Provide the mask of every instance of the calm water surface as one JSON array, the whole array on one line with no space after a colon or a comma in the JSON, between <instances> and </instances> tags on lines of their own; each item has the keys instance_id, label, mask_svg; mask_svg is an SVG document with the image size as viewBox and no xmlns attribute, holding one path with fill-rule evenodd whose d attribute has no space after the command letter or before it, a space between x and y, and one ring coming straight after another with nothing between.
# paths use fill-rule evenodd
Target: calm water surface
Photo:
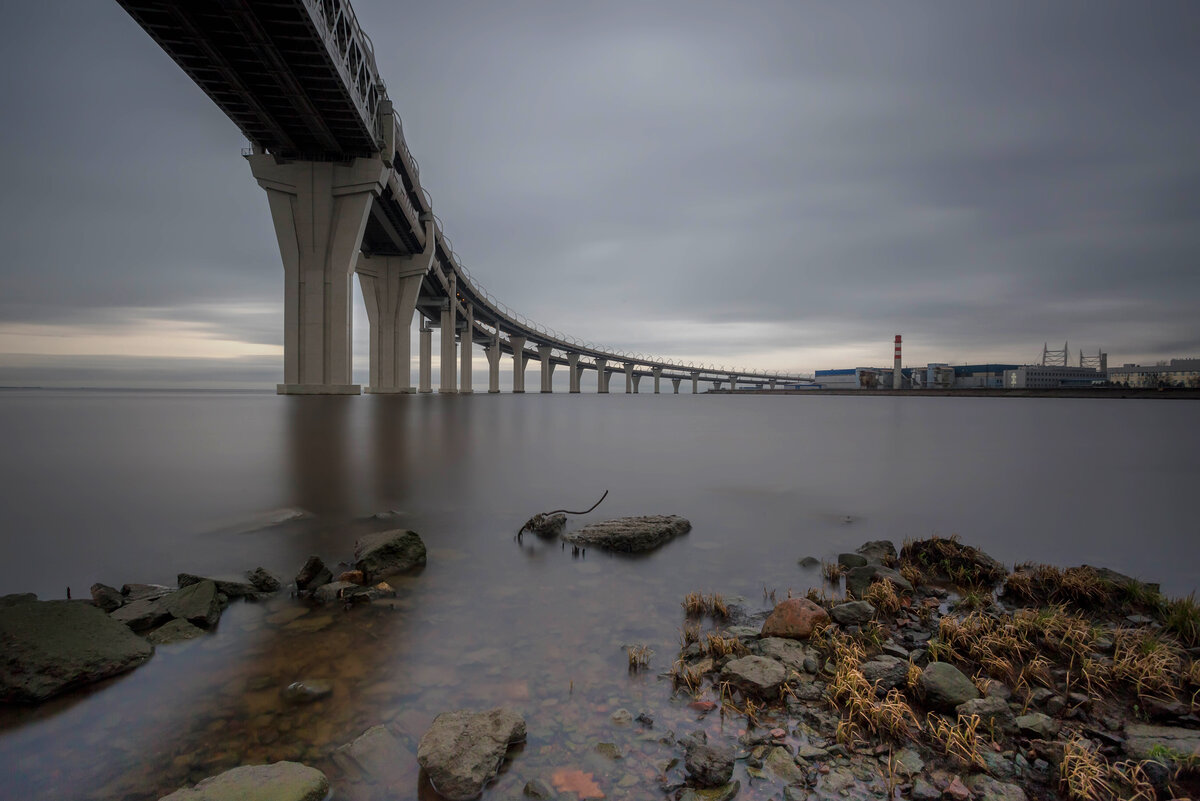
<instances>
[{"instance_id":1,"label":"calm water surface","mask_svg":"<svg viewBox=\"0 0 1200 801\"><path fill-rule=\"evenodd\" d=\"M91 583L173 582L178 572L231 574L260 565L290 578L310 553L334 563L351 558L354 540L380 511L421 534L430 551L425 571L398 582L395 608L309 609L288 598L229 607L213 636L159 649L151 661L129 675L37 708L0 708L0 798L153 798L234 765L297 758L329 772L339 799L395 796L344 780L332 751L373 725L386 722L408 752L396 779L420 795L415 746L433 716L450 708L512 705L526 716L530 741L485 798L516 797L526 780L573 766L592 773L609 798L645 798L670 750L609 718L618 706L655 716L655 732L722 726L716 715L700 721L658 676L676 652L683 594L698 590L745 596L751 606L764 604L764 591L804 593L820 576L795 564L801 556L830 557L870 539L958 534L1003 560L1101 564L1162 583L1170 594L1190 593L1200 582L1195 486L1200 486L1200 403L1185 401L623 395L293 398L263 394L0 391L0 593L36 591L40 597L86 596ZM607 488L610 497L588 519L643 513L678 513L693 521L693 533L643 558L583 556L512 534L531 513L564 506L585 509ZM306 707L286 707L279 688L304 677L332 680L334 696ZM651 671L628 675L624 645L637 643L654 649ZM593 751L597 741L615 742L627 758L615 764ZM271 527L265 523L288 508L305 510L307 517Z\"/></svg>"}]
</instances>

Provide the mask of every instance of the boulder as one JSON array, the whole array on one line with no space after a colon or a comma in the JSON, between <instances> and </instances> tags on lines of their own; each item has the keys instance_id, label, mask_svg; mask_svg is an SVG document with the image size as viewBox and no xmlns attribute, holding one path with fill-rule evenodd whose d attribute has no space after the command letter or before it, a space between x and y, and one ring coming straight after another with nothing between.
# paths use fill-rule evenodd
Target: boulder
<instances>
[{"instance_id":1,"label":"boulder","mask_svg":"<svg viewBox=\"0 0 1200 801\"><path fill-rule=\"evenodd\" d=\"M894 569L878 565L870 564L863 567L852 568L846 574L846 589L849 594L860 598L865 594L871 583L878 581L890 581L899 591L912 592L913 588L910 582Z\"/></svg>"},{"instance_id":2,"label":"boulder","mask_svg":"<svg viewBox=\"0 0 1200 801\"><path fill-rule=\"evenodd\" d=\"M337 581L321 585L314 591L313 596L315 599L323 603L333 603L343 599L343 597L362 589L360 585L344 581Z\"/></svg>"},{"instance_id":3,"label":"boulder","mask_svg":"<svg viewBox=\"0 0 1200 801\"><path fill-rule=\"evenodd\" d=\"M639 552L651 550L676 537L688 533L691 528L690 522L682 517L672 515L668 516L648 516L620 518L590 524L577 531L565 535L563 539L577 546L594 546L609 550L623 552Z\"/></svg>"},{"instance_id":4,"label":"boulder","mask_svg":"<svg viewBox=\"0 0 1200 801\"><path fill-rule=\"evenodd\" d=\"M329 783L324 773L314 768L293 762L277 762L273 764L238 767L206 779L193 787L181 789L164 797L159 801L322 801L329 790Z\"/></svg>"},{"instance_id":5,"label":"boulder","mask_svg":"<svg viewBox=\"0 0 1200 801\"><path fill-rule=\"evenodd\" d=\"M1015 718L1015 725L1020 733L1040 739L1053 740L1061 727L1054 719L1043 713L1037 712L1032 712Z\"/></svg>"},{"instance_id":6,"label":"boulder","mask_svg":"<svg viewBox=\"0 0 1200 801\"><path fill-rule=\"evenodd\" d=\"M805 672L805 661L812 655L804 644L795 640L775 637L764 637L754 642L752 648L754 652L761 656L778 661L790 671Z\"/></svg>"},{"instance_id":7,"label":"boulder","mask_svg":"<svg viewBox=\"0 0 1200 801\"><path fill-rule=\"evenodd\" d=\"M841 626L864 625L874 617L875 609L868 601L852 601L834 606L829 613L830 617Z\"/></svg>"},{"instance_id":8,"label":"boulder","mask_svg":"<svg viewBox=\"0 0 1200 801\"><path fill-rule=\"evenodd\" d=\"M358 540L355 547L356 569L362 572L366 581L373 583L386 576L408 571L426 564L426 548L419 535L412 531L397 529L365 535Z\"/></svg>"},{"instance_id":9,"label":"boulder","mask_svg":"<svg viewBox=\"0 0 1200 801\"><path fill-rule=\"evenodd\" d=\"M799 559L798 562L799 566L805 568L811 568L819 566L821 564L820 560L812 556L807 556Z\"/></svg>"},{"instance_id":10,"label":"boulder","mask_svg":"<svg viewBox=\"0 0 1200 801\"><path fill-rule=\"evenodd\" d=\"M763 637L783 637L795 639L808 639L817 625L829 622L829 614L823 607L806 598L792 598L777 604L763 624L761 631Z\"/></svg>"},{"instance_id":11,"label":"boulder","mask_svg":"<svg viewBox=\"0 0 1200 801\"><path fill-rule=\"evenodd\" d=\"M866 566L868 562L867 558L858 553L840 553L837 558L837 563L842 567L847 569L852 568Z\"/></svg>"},{"instance_id":12,"label":"boulder","mask_svg":"<svg viewBox=\"0 0 1200 801\"><path fill-rule=\"evenodd\" d=\"M310 591L333 580L333 576L320 557L311 555L294 579L298 591Z\"/></svg>"},{"instance_id":13,"label":"boulder","mask_svg":"<svg viewBox=\"0 0 1200 801\"><path fill-rule=\"evenodd\" d=\"M253 570L246 572L245 576L247 581L260 592L271 593L276 592L282 589L282 581L262 567L258 567Z\"/></svg>"},{"instance_id":14,"label":"boulder","mask_svg":"<svg viewBox=\"0 0 1200 801\"><path fill-rule=\"evenodd\" d=\"M35 602L37 601L37 596L33 593L18 593L0 596L0 608Z\"/></svg>"},{"instance_id":15,"label":"boulder","mask_svg":"<svg viewBox=\"0 0 1200 801\"><path fill-rule=\"evenodd\" d=\"M399 796L411 788L401 785L411 780L407 768L411 755L391 733L381 724L367 730L352 742L342 746L334 753L334 759L346 774L367 780L377 785L389 788Z\"/></svg>"},{"instance_id":16,"label":"boulder","mask_svg":"<svg viewBox=\"0 0 1200 801\"><path fill-rule=\"evenodd\" d=\"M417 760L438 792L451 801L466 801L479 795L486 783L495 776L509 745L524 740L526 732L525 720L510 709L496 708L486 712L459 710L438 715L419 742Z\"/></svg>"},{"instance_id":17,"label":"boulder","mask_svg":"<svg viewBox=\"0 0 1200 801\"><path fill-rule=\"evenodd\" d=\"M176 588L164 585L152 584L135 584L123 584L121 591L126 603L134 601L160 598L175 591Z\"/></svg>"},{"instance_id":18,"label":"boulder","mask_svg":"<svg viewBox=\"0 0 1200 801\"><path fill-rule=\"evenodd\" d=\"M144 631L155 628L172 619L172 615L166 606L170 594L129 601L109 614L111 619L124 624L134 631Z\"/></svg>"},{"instance_id":19,"label":"boulder","mask_svg":"<svg viewBox=\"0 0 1200 801\"><path fill-rule=\"evenodd\" d=\"M865 558L869 564L889 566L894 565L897 560L897 552L893 543L886 540L869 541L857 549L857 553Z\"/></svg>"},{"instance_id":20,"label":"boulder","mask_svg":"<svg viewBox=\"0 0 1200 801\"><path fill-rule=\"evenodd\" d=\"M959 705L980 697L980 693L972 681L953 665L943 662L935 662L930 664L922 671L919 684L927 704L934 709L949 712L954 711Z\"/></svg>"},{"instance_id":21,"label":"boulder","mask_svg":"<svg viewBox=\"0 0 1200 801\"><path fill-rule=\"evenodd\" d=\"M110 613L121 606L126 600L120 591L115 588L100 583L96 583L91 586L90 591L93 602L93 604L105 612Z\"/></svg>"},{"instance_id":22,"label":"boulder","mask_svg":"<svg viewBox=\"0 0 1200 801\"><path fill-rule=\"evenodd\" d=\"M180 572L177 577L178 587L183 588L209 582L214 584L218 593L222 594L229 598L241 598L245 597L256 599L263 594L261 590L253 584L230 577L204 577Z\"/></svg>"},{"instance_id":23,"label":"boulder","mask_svg":"<svg viewBox=\"0 0 1200 801\"><path fill-rule=\"evenodd\" d=\"M974 801L1027 801L1027 796L1024 790L1018 785L1001 782L985 774L976 774L969 777L965 780L966 786L972 791Z\"/></svg>"},{"instance_id":24,"label":"boulder","mask_svg":"<svg viewBox=\"0 0 1200 801\"><path fill-rule=\"evenodd\" d=\"M886 655L879 655L871 660L861 664L860 670L864 677L873 685L877 685L881 693L904 685L907 679L908 663L895 657Z\"/></svg>"},{"instance_id":25,"label":"boulder","mask_svg":"<svg viewBox=\"0 0 1200 801\"><path fill-rule=\"evenodd\" d=\"M145 638L154 645L163 645L192 639L202 636L205 632L185 620L173 619L162 626L148 633Z\"/></svg>"},{"instance_id":26,"label":"boulder","mask_svg":"<svg viewBox=\"0 0 1200 801\"><path fill-rule=\"evenodd\" d=\"M366 584L366 579L362 571L358 570L351 570L340 573L336 578L336 582L346 582L361 586Z\"/></svg>"},{"instance_id":27,"label":"boulder","mask_svg":"<svg viewBox=\"0 0 1200 801\"><path fill-rule=\"evenodd\" d=\"M1126 740L1124 746L1127 754L1134 759L1143 760L1152 758L1151 751L1184 757L1200 754L1200 729L1193 729L1134 723L1128 723L1125 727Z\"/></svg>"},{"instance_id":28,"label":"boulder","mask_svg":"<svg viewBox=\"0 0 1200 801\"><path fill-rule=\"evenodd\" d=\"M957 716L978 715L986 725L990 722L995 726L998 732L1013 732L1015 727L1014 713L1004 698L999 696L988 696L988 697L971 700L959 705L956 709Z\"/></svg>"},{"instance_id":29,"label":"boulder","mask_svg":"<svg viewBox=\"0 0 1200 801\"><path fill-rule=\"evenodd\" d=\"M38 702L67 690L127 671L145 662L153 654L153 646L91 604L68 601L35 601L0 608L0 701Z\"/></svg>"},{"instance_id":30,"label":"boulder","mask_svg":"<svg viewBox=\"0 0 1200 801\"><path fill-rule=\"evenodd\" d=\"M211 581L205 580L195 584L188 585L163 599L164 605L173 618L187 621L201 628L211 628L219 619L221 612L221 604L218 598L217 585Z\"/></svg>"},{"instance_id":31,"label":"boulder","mask_svg":"<svg viewBox=\"0 0 1200 801\"><path fill-rule=\"evenodd\" d=\"M764 759L763 769L785 785L798 784L805 782L805 771L798 766L788 748L776 747L770 750Z\"/></svg>"},{"instance_id":32,"label":"boulder","mask_svg":"<svg viewBox=\"0 0 1200 801\"><path fill-rule=\"evenodd\" d=\"M715 788L696 788L684 787L678 801L731 801L738 796L741 787L740 779L724 786Z\"/></svg>"},{"instance_id":33,"label":"boulder","mask_svg":"<svg viewBox=\"0 0 1200 801\"><path fill-rule=\"evenodd\" d=\"M732 777L735 755L732 748L723 744L710 744L692 740L687 747L685 757L685 766L690 784L698 787L707 788L723 786L729 782Z\"/></svg>"},{"instance_id":34,"label":"boulder","mask_svg":"<svg viewBox=\"0 0 1200 801\"><path fill-rule=\"evenodd\" d=\"M559 513L548 515L538 513L527 521L522 531L529 531L544 539L552 539L562 534L565 528L567 518L565 514Z\"/></svg>"},{"instance_id":35,"label":"boulder","mask_svg":"<svg viewBox=\"0 0 1200 801\"><path fill-rule=\"evenodd\" d=\"M771 696L777 693L781 685L788 677L783 665L772 659L751 655L729 661L722 670L720 676L723 681L727 681L744 692L760 696Z\"/></svg>"}]
</instances>

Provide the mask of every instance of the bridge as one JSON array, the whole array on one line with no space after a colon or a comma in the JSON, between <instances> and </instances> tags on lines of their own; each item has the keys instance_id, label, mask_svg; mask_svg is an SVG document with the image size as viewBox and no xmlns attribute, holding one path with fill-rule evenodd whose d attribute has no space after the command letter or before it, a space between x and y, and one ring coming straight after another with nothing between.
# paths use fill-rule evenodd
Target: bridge
<instances>
[{"instance_id":1,"label":"bridge","mask_svg":"<svg viewBox=\"0 0 1200 801\"><path fill-rule=\"evenodd\" d=\"M624 373L626 393L638 393L642 378L651 378L655 394L668 379L676 393L686 380L695 394L700 384L767 387L811 381L811 377L670 361L588 343L533 322L496 300L463 266L421 186L418 164L406 145L401 122L378 72L371 40L361 28L347 0L117 0L130 15L244 133L251 146L243 153L257 182L266 192L285 271L284 383L277 386L279 394L359 394L360 387L352 383L351 276L357 273L369 320L369 393L413 393L411 365L412 322L419 320L418 392L432 392L433 329L439 330L440 393L472 392L473 347L482 345L489 367L489 392L499 392L502 353L512 356L512 392L524 392L527 363L540 363L540 392L551 392L555 367L567 369L570 393L580 392L583 371L595 371L597 392L607 393L613 373Z\"/></svg>"}]
</instances>

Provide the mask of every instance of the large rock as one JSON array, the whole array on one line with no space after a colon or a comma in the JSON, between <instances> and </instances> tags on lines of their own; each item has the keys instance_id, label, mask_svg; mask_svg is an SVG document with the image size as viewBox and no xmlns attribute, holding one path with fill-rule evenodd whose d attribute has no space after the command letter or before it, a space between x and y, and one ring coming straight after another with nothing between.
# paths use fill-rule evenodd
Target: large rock
<instances>
[{"instance_id":1,"label":"large rock","mask_svg":"<svg viewBox=\"0 0 1200 801\"><path fill-rule=\"evenodd\" d=\"M204 632L186 620L174 619L146 635L146 639L154 645L164 645L188 640L203 636Z\"/></svg>"},{"instance_id":2,"label":"large rock","mask_svg":"<svg viewBox=\"0 0 1200 801\"><path fill-rule=\"evenodd\" d=\"M763 624L761 631L763 637L783 637L795 639L808 639L817 625L829 622L829 614L823 607L806 598L792 598L777 604Z\"/></svg>"},{"instance_id":3,"label":"large rock","mask_svg":"<svg viewBox=\"0 0 1200 801\"><path fill-rule=\"evenodd\" d=\"M991 723L1000 732L1012 732L1015 728L1014 713L1004 698L997 696L990 696L965 702L957 707L956 712L959 717L968 717L974 714L979 716L985 724Z\"/></svg>"},{"instance_id":4,"label":"large rock","mask_svg":"<svg viewBox=\"0 0 1200 801\"><path fill-rule=\"evenodd\" d=\"M841 626L864 625L874 617L875 609L868 601L852 601L834 606L829 613L831 618Z\"/></svg>"},{"instance_id":5,"label":"large rock","mask_svg":"<svg viewBox=\"0 0 1200 801\"><path fill-rule=\"evenodd\" d=\"M238 767L215 776L205 779L193 787L181 789L164 797L159 801L322 801L329 790L329 783L324 773L314 768L293 762L278 762L273 764Z\"/></svg>"},{"instance_id":6,"label":"large rock","mask_svg":"<svg viewBox=\"0 0 1200 801\"><path fill-rule=\"evenodd\" d=\"M126 603L141 600L145 600L159 598L174 592L176 588L157 584L148 584L132 583L134 584L123 584L121 591Z\"/></svg>"},{"instance_id":7,"label":"large rock","mask_svg":"<svg viewBox=\"0 0 1200 801\"><path fill-rule=\"evenodd\" d=\"M957 668L946 662L935 662L928 665L921 673L919 684L927 704L932 708L948 712L954 711L959 705L981 697L975 684Z\"/></svg>"},{"instance_id":8,"label":"large rock","mask_svg":"<svg viewBox=\"0 0 1200 801\"><path fill-rule=\"evenodd\" d=\"M815 657L804 644L792 639L773 637L766 637L755 641L752 647L757 654L780 662L789 670L799 672L805 671L805 662L811 657Z\"/></svg>"},{"instance_id":9,"label":"large rock","mask_svg":"<svg viewBox=\"0 0 1200 801\"><path fill-rule=\"evenodd\" d=\"M273 593L282 589L282 583L279 578L272 574L263 567L258 567L251 571L247 571L245 575L248 582L254 587L261 592L268 593Z\"/></svg>"},{"instance_id":10,"label":"large rock","mask_svg":"<svg viewBox=\"0 0 1200 801\"><path fill-rule=\"evenodd\" d=\"M0 701L37 702L67 690L127 671L145 662L153 654L153 646L99 609L87 603L67 601L37 601L0 608Z\"/></svg>"},{"instance_id":11,"label":"large rock","mask_svg":"<svg viewBox=\"0 0 1200 801\"><path fill-rule=\"evenodd\" d=\"M116 609L110 615L110 619L125 624L131 630L139 632L145 631L155 628L172 619L171 613L167 607L168 593L166 595L147 597L131 601Z\"/></svg>"},{"instance_id":12,"label":"large rock","mask_svg":"<svg viewBox=\"0 0 1200 801\"><path fill-rule=\"evenodd\" d=\"M459 710L437 716L419 743L417 759L437 791L451 801L466 801L479 795L486 783L494 777L510 744L525 740L526 728L523 718L509 709L496 708L486 712Z\"/></svg>"},{"instance_id":13,"label":"large rock","mask_svg":"<svg viewBox=\"0 0 1200 801\"><path fill-rule=\"evenodd\" d=\"M1151 758L1151 751L1186 757L1200 754L1200 729L1191 729L1154 725L1130 723L1125 726L1126 741L1125 746L1126 753L1132 758L1142 760Z\"/></svg>"},{"instance_id":14,"label":"large rock","mask_svg":"<svg viewBox=\"0 0 1200 801\"><path fill-rule=\"evenodd\" d=\"M645 516L614 519L590 524L577 531L565 535L563 539L576 545L601 547L608 550L624 552L639 552L653 549L675 537L688 533L691 528L690 521L678 516Z\"/></svg>"},{"instance_id":15,"label":"large rock","mask_svg":"<svg viewBox=\"0 0 1200 801\"><path fill-rule=\"evenodd\" d=\"M358 540L355 547L356 569L362 571L367 582L373 583L386 576L411 570L426 563L426 548L419 535L412 531L398 529L365 535Z\"/></svg>"},{"instance_id":16,"label":"large rock","mask_svg":"<svg viewBox=\"0 0 1200 801\"><path fill-rule=\"evenodd\" d=\"M332 581L333 577L332 573L318 556L309 556L309 558L294 579L298 591L309 591Z\"/></svg>"},{"instance_id":17,"label":"large rock","mask_svg":"<svg viewBox=\"0 0 1200 801\"><path fill-rule=\"evenodd\" d=\"M107 613L110 613L124 604L126 599L118 589L100 583L94 583L90 589L90 593L93 600L93 604Z\"/></svg>"},{"instance_id":18,"label":"large rock","mask_svg":"<svg viewBox=\"0 0 1200 801\"><path fill-rule=\"evenodd\" d=\"M218 596L217 586L214 582L206 580L198 583L186 586L163 599L164 605L173 618L186 621L202 628L211 628L218 620L221 613L221 606Z\"/></svg>"},{"instance_id":19,"label":"large rock","mask_svg":"<svg viewBox=\"0 0 1200 801\"><path fill-rule=\"evenodd\" d=\"M18 593L0 596L0 608L35 602L37 601L37 596L33 593Z\"/></svg>"},{"instance_id":20,"label":"large rock","mask_svg":"<svg viewBox=\"0 0 1200 801\"><path fill-rule=\"evenodd\" d=\"M878 685L879 689L883 692L902 686L906 682L908 669L908 662L895 657L881 654L871 660L861 664L860 670L864 677L873 685Z\"/></svg>"},{"instance_id":21,"label":"large rock","mask_svg":"<svg viewBox=\"0 0 1200 801\"><path fill-rule=\"evenodd\" d=\"M969 777L964 781L966 785L972 792L974 801L1027 801L1027 796L1024 790L1018 785L1001 782L984 774L977 774Z\"/></svg>"},{"instance_id":22,"label":"large rock","mask_svg":"<svg viewBox=\"0 0 1200 801\"><path fill-rule=\"evenodd\" d=\"M890 581L899 591L912 592L913 588L910 582L894 569L878 565L870 564L863 567L852 568L846 574L846 588L848 593L859 598L864 596L871 583L879 581Z\"/></svg>"},{"instance_id":23,"label":"large rock","mask_svg":"<svg viewBox=\"0 0 1200 801\"><path fill-rule=\"evenodd\" d=\"M887 540L869 541L856 550L861 555L871 564L890 566L896 564L897 554L894 544Z\"/></svg>"},{"instance_id":24,"label":"large rock","mask_svg":"<svg viewBox=\"0 0 1200 801\"><path fill-rule=\"evenodd\" d=\"M412 789L400 785L410 778L407 767L411 756L396 738L381 724L367 730L351 743L339 747L334 754L334 759L347 775L363 778L377 785L389 788L399 796Z\"/></svg>"},{"instance_id":25,"label":"large rock","mask_svg":"<svg viewBox=\"0 0 1200 801\"><path fill-rule=\"evenodd\" d=\"M323 585L314 590L313 597L323 603L334 603L343 599L353 592L361 589L360 585L344 581L335 581Z\"/></svg>"},{"instance_id":26,"label":"large rock","mask_svg":"<svg viewBox=\"0 0 1200 801\"><path fill-rule=\"evenodd\" d=\"M1039 739L1052 740L1058 733L1060 726L1054 719L1041 712L1031 712L1015 718L1015 724L1019 732Z\"/></svg>"},{"instance_id":27,"label":"large rock","mask_svg":"<svg viewBox=\"0 0 1200 801\"><path fill-rule=\"evenodd\" d=\"M264 595L263 591L253 584L233 577L204 577L192 574L180 573L177 577L178 587L183 588L209 581L214 584L218 592L229 598L243 598L258 599Z\"/></svg>"},{"instance_id":28,"label":"large rock","mask_svg":"<svg viewBox=\"0 0 1200 801\"><path fill-rule=\"evenodd\" d=\"M772 659L752 655L729 661L722 670L720 675L722 680L727 681L744 692L760 696L769 697L775 695L788 676L782 664Z\"/></svg>"},{"instance_id":29,"label":"large rock","mask_svg":"<svg viewBox=\"0 0 1200 801\"><path fill-rule=\"evenodd\" d=\"M735 755L732 748L723 744L710 744L692 740L687 747L685 757L685 767L690 781L693 785L704 788L717 787L727 784L732 777Z\"/></svg>"}]
</instances>

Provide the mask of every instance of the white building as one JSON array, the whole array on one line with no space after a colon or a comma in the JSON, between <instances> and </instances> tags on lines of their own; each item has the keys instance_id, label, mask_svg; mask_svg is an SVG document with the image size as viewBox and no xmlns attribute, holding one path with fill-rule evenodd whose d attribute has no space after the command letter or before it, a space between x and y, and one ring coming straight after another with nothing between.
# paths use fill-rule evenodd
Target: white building
<instances>
[{"instance_id":1,"label":"white building","mask_svg":"<svg viewBox=\"0 0 1200 801\"><path fill-rule=\"evenodd\" d=\"M1073 386L1090 386L1105 380L1105 374L1096 369L1084 367L1068 367L1052 365L1025 365L1004 371L1004 384L1005 388L1030 389L1048 389Z\"/></svg>"}]
</instances>

